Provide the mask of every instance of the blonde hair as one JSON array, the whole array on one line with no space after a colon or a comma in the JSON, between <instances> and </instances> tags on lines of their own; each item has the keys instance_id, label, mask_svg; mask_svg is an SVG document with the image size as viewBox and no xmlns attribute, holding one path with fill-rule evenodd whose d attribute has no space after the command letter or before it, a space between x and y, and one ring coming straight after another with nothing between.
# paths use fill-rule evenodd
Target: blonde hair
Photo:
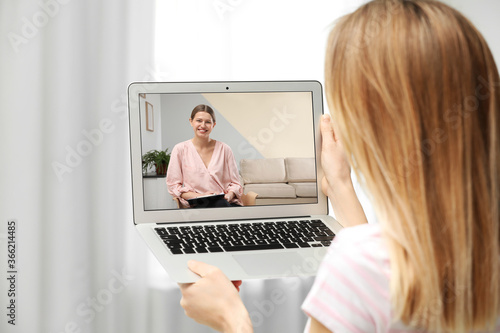
<instances>
[{"instance_id":1,"label":"blonde hair","mask_svg":"<svg viewBox=\"0 0 500 333\"><path fill-rule=\"evenodd\" d=\"M389 251L391 268L390 291L396 318L410 326L435 331L467 332L478 329L493 329L500 312L499 179L499 145L500 79L491 53L484 39L471 23L457 11L437 1L413 0L372 1L339 20L330 34L326 59L325 88L329 105L354 169L372 197Z\"/></svg>"}]
</instances>

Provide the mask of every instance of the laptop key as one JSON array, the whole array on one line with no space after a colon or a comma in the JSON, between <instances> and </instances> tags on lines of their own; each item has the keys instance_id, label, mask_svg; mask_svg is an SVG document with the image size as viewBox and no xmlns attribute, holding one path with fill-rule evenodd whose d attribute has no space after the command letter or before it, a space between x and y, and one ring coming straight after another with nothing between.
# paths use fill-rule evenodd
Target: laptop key
<instances>
[{"instance_id":1,"label":"laptop key","mask_svg":"<svg viewBox=\"0 0 500 333\"><path fill-rule=\"evenodd\" d=\"M171 253L175 255L176 254L183 254L183 251L179 248L173 248L175 249L170 249Z\"/></svg>"},{"instance_id":2,"label":"laptop key","mask_svg":"<svg viewBox=\"0 0 500 333\"><path fill-rule=\"evenodd\" d=\"M297 244L302 248L309 247L311 247L308 243L304 242L300 243Z\"/></svg>"},{"instance_id":3,"label":"laptop key","mask_svg":"<svg viewBox=\"0 0 500 333\"><path fill-rule=\"evenodd\" d=\"M208 250L206 248L202 247L197 247L199 248L195 248L196 252L199 253L208 253Z\"/></svg>"},{"instance_id":4,"label":"laptop key","mask_svg":"<svg viewBox=\"0 0 500 333\"><path fill-rule=\"evenodd\" d=\"M179 239L178 235L174 234L171 235L167 234L166 235L162 235L160 236L164 241L167 240L177 240Z\"/></svg>"},{"instance_id":5,"label":"laptop key","mask_svg":"<svg viewBox=\"0 0 500 333\"><path fill-rule=\"evenodd\" d=\"M164 228L155 228L156 232L161 236L164 235L168 235L168 233L166 229Z\"/></svg>"},{"instance_id":6,"label":"laptop key","mask_svg":"<svg viewBox=\"0 0 500 333\"><path fill-rule=\"evenodd\" d=\"M211 252L223 252L223 249L219 247L208 247L208 250Z\"/></svg>"},{"instance_id":7,"label":"laptop key","mask_svg":"<svg viewBox=\"0 0 500 333\"><path fill-rule=\"evenodd\" d=\"M293 243L283 243L282 245L286 248L298 248L299 246L297 244Z\"/></svg>"},{"instance_id":8,"label":"laptop key","mask_svg":"<svg viewBox=\"0 0 500 333\"><path fill-rule=\"evenodd\" d=\"M321 227L326 225L322 222L318 220L314 220L314 221L308 225L315 227ZM315 221L316 221L318 222L313 222Z\"/></svg>"},{"instance_id":9,"label":"laptop key","mask_svg":"<svg viewBox=\"0 0 500 333\"><path fill-rule=\"evenodd\" d=\"M167 246L173 244L183 244L183 240L177 239L166 239L168 240L164 240L164 242Z\"/></svg>"},{"instance_id":10,"label":"laptop key","mask_svg":"<svg viewBox=\"0 0 500 333\"><path fill-rule=\"evenodd\" d=\"M282 249L284 249L282 245L278 243L274 244L270 244L256 245L244 245L228 246L224 246L224 250L228 252L237 251L242 251L261 250Z\"/></svg>"},{"instance_id":11,"label":"laptop key","mask_svg":"<svg viewBox=\"0 0 500 333\"><path fill-rule=\"evenodd\" d=\"M183 248L184 253L187 254L196 253L195 249L191 248Z\"/></svg>"},{"instance_id":12,"label":"laptop key","mask_svg":"<svg viewBox=\"0 0 500 333\"><path fill-rule=\"evenodd\" d=\"M317 236L319 237L314 237L314 240L317 241L329 241L334 240L332 239L336 236Z\"/></svg>"}]
</instances>

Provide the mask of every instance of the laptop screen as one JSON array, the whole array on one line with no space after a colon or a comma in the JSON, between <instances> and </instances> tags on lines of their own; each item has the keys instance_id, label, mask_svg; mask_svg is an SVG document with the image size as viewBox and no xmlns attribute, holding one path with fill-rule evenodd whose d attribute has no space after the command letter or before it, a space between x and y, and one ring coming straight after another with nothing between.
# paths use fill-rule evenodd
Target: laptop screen
<instances>
[{"instance_id":1,"label":"laptop screen","mask_svg":"<svg viewBox=\"0 0 500 333\"><path fill-rule=\"evenodd\" d=\"M227 202L232 207L251 205L268 206L318 203L317 170L315 159L315 142L312 91L227 92L190 93L141 93L138 97L140 118L140 141L141 149L143 205L145 211L172 210L182 208L211 207L220 197L208 197L202 201L195 202L178 197L182 193L210 194L227 193L231 191L239 193ZM191 113L196 108L213 110L213 121L197 126L195 122L190 122ZM214 146L206 152L198 152L196 143L208 139Z\"/></svg>"}]
</instances>

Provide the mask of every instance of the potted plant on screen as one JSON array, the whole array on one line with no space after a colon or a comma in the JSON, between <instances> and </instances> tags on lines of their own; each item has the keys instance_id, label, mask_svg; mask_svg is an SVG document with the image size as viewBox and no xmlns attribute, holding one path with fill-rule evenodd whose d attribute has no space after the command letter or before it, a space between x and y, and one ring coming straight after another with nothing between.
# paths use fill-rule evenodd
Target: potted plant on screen
<instances>
[{"instance_id":1,"label":"potted plant on screen","mask_svg":"<svg viewBox=\"0 0 500 333\"><path fill-rule=\"evenodd\" d=\"M143 173L145 174L150 167L155 166L156 172L158 176L166 175L166 173L170 159L170 153L168 153L168 148L164 150L152 150L148 152L142 156L142 163Z\"/></svg>"}]
</instances>

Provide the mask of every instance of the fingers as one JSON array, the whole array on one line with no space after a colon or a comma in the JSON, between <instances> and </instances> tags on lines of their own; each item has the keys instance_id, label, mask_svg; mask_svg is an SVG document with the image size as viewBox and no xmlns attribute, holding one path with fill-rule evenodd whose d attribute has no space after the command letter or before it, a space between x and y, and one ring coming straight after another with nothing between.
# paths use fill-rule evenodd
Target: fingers
<instances>
[{"instance_id":1,"label":"fingers","mask_svg":"<svg viewBox=\"0 0 500 333\"><path fill-rule=\"evenodd\" d=\"M337 140L332 124L330 115L326 114L324 114L321 118L321 123L320 128L322 136L322 141L323 139L324 144L332 143Z\"/></svg>"},{"instance_id":2,"label":"fingers","mask_svg":"<svg viewBox=\"0 0 500 333\"><path fill-rule=\"evenodd\" d=\"M189 260L187 264L189 269L201 277L204 277L218 269L217 267L207 264L206 263L194 260ZM236 281L231 281L234 286L238 291L239 293L242 282L241 280L234 280ZM178 284L181 290L184 290L194 284L192 283L180 283Z\"/></svg>"},{"instance_id":3,"label":"fingers","mask_svg":"<svg viewBox=\"0 0 500 333\"><path fill-rule=\"evenodd\" d=\"M187 264L188 264L188 268L196 274L202 277L206 276L208 274L213 271L217 267L199 261L193 260L189 260Z\"/></svg>"},{"instance_id":4,"label":"fingers","mask_svg":"<svg viewBox=\"0 0 500 333\"><path fill-rule=\"evenodd\" d=\"M230 191L226 193L224 197L228 202L230 202L234 199L235 195L234 192Z\"/></svg>"},{"instance_id":5,"label":"fingers","mask_svg":"<svg viewBox=\"0 0 500 333\"><path fill-rule=\"evenodd\" d=\"M326 196L330 196L329 195L328 191L330 186L326 177L323 177L322 180L321 185L322 191Z\"/></svg>"},{"instance_id":6,"label":"fingers","mask_svg":"<svg viewBox=\"0 0 500 333\"><path fill-rule=\"evenodd\" d=\"M180 287L181 292L183 292L188 289L192 284L193 286L193 283L178 283L179 289Z\"/></svg>"},{"instance_id":7,"label":"fingers","mask_svg":"<svg viewBox=\"0 0 500 333\"><path fill-rule=\"evenodd\" d=\"M326 181L322 181L322 190L324 192L333 186L339 181L341 182L350 181L350 168L348 160L338 133L336 138L335 131L335 127L329 115L323 115L321 121L321 126L320 124L322 141L321 156L321 161L322 167L325 173Z\"/></svg>"}]
</instances>

